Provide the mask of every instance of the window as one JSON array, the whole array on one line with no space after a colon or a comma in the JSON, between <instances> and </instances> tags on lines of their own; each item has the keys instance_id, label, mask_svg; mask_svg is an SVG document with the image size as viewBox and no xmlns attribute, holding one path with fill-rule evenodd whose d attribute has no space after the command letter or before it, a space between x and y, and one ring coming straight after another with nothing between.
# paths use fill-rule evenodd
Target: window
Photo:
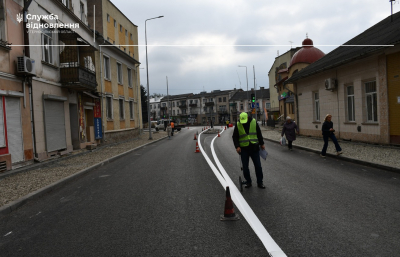
<instances>
[{"instance_id":1,"label":"window","mask_svg":"<svg viewBox=\"0 0 400 257\"><path fill-rule=\"evenodd\" d=\"M203 99L203 103L206 103L207 101L207 99Z\"/></svg>"},{"instance_id":2,"label":"window","mask_svg":"<svg viewBox=\"0 0 400 257\"><path fill-rule=\"evenodd\" d=\"M110 17L108 13L107 16L107 22L110 22Z\"/></svg>"},{"instance_id":3,"label":"window","mask_svg":"<svg viewBox=\"0 0 400 257\"><path fill-rule=\"evenodd\" d=\"M207 107L204 107L203 110L205 112L207 112Z\"/></svg>"},{"instance_id":4,"label":"window","mask_svg":"<svg viewBox=\"0 0 400 257\"><path fill-rule=\"evenodd\" d=\"M212 99L211 97L209 102L213 102L213 97Z\"/></svg>"},{"instance_id":5,"label":"window","mask_svg":"<svg viewBox=\"0 0 400 257\"><path fill-rule=\"evenodd\" d=\"M162 106L165 107L166 107L166 103L162 103Z\"/></svg>"},{"instance_id":6,"label":"window","mask_svg":"<svg viewBox=\"0 0 400 257\"><path fill-rule=\"evenodd\" d=\"M172 107L175 107L175 102L172 102Z\"/></svg>"},{"instance_id":7,"label":"window","mask_svg":"<svg viewBox=\"0 0 400 257\"><path fill-rule=\"evenodd\" d=\"M190 100L190 104L193 104L193 100Z\"/></svg>"},{"instance_id":8,"label":"window","mask_svg":"<svg viewBox=\"0 0 400 257\"><path fill-rule=\"evenodd\" d=\"M67 7L69 7L69 0L62 0L62 3Z\"/></svg>"},{"instance_id":9,"label":"window","mask_svg":"<svg viewBox=\"0 0 400 257\"><path fill-rule=\"evenodd\" d=\"M123 120L124 118L124 99L119 99L119 107L120 119Z\"/></svg>"},{"instance_id":10,"label":"window","mask_svg":"<svg viewBox=\"0 0 400 257\"><path fill-rule=\"evenodd\" d=\"M42 32L41 36L42 46L42 60L48 63L53 64L53 46L52 48L53 42L53 30L48 28L43 28L41 32ZM46 24L45 22L41 22L42 25Z\"/></svg>"},{"instance_id":11,"label":"window","mask_svg":"<svg viewBox=\"0 0 400 257\"><path fill-rule=\"evenodd\" d=\"M152 110L153 109L153 105L151 104L150 106L150 110Z\"/></svg>"},{"instance_id":12,"label":"window","mask_svg":"<svg viewBox=\"0 0 400 257\"><path fill-rule=\"evenodd\" d=\"M118 83L121 84L122 84L122 65L119 63L117 63L117 73Z\"/></svg>"},{"instance_id":13,"label":"window","mask_svg":"<svg viewBox=\"0 0 400 257\"><path fill-rule=\"evenodd\" d=\"M130 35L130 39L133 40L133 37L131 32Z\"/></svg>"},{"instance_id":14,"label":"window","mask_svg":"<svg viewBox=\"0 0 400 257\"><path fill-rule=\"evenodd\" d=\"M133 87L132 80L132 70L128 68L127 70L128 72L127 71L128 77L128 86L132 88Z\"/></svg>"},{"instance_id":15,"label":"window","mask_svg":"<svg viewBox=\"0 0 400 257\"><path fill-rule=\"evenodd\" d=\"M173 115L175 115L175 110L173 110Z\"/></svg>"},{"instance_id":16,"label":"window","mask_svg":"<svg viewBox=\"0 0 400 257\"><path fill-rule=\"evenodd\" d=\"M354 86L347 86L347 106L347 120L350 121L355 121L355 116L354 99Z\"/></svg>"},{"instance_id":17,"label":"window","mask_svg":"<svg viewBox=\"0 0 400 257\"><path fill-rule=\"evenodd\" d=\"M266 109L270 109L270 103L266 103L265 106Z\"/></svg>"},{"instance_id":18,"label":"window","mask_svg":"<svg viewBox=\"0 0 400 257\"><path fill-rule=\"evenodd\" d=\"M365 85L366 108L367 118L367 122L376 122L378 121L377 116L377 100L376 85L376 81L372 81L370 82L366 82Z\"/></svg>"},{"instance_id":19,"label":"window","mask_svg":"<svg viewBox=\"0 0 400 257\"><path fill-rule=\"evenodd\" d=\"M221 97L217 100L220 102L222 102L222 98Z\"/></svg>"},{"instance_id":20,"label":"window","mask_svg":"<svg viewBox=\"0 0 400 257\"><path fill-rule=\"evenodd\" d=\"M223 97L223 102L226 102L226 97Z\"/></svg>"},{"instance_id":21,"label":"window","mask_svg":"<svg viewBox=\"0 0 400 257\"><path fill-rule=\"evenodd\" d=\"M120 32L122 32L123 31L122 26L121 24L120 26Z\"/></svg>"},{"instance_id":22,"label":"window","mask_svg":"<svg viewBox=\"0 0 400 257\"><path fill-rule=\"evenodd\" d=\"M312 93L314 94L314 115L315 121L320 121L320 112L319 97L319 93L317 92Z\"/></svg>"},{"instance_id":23,"label":"window","mask_svg":"<svg viewBox=\"0 0 400 257\"><path fill-rule=\"evenodd\" d=\"M112 112L113 114L112 107L112 96L106 96L106 111L107 119L112 119L113 117Z\"/></svg>"},{"instance_id":24,"label":"window","mask_svg":"<svg viewBox=\"0 0 400 257\"><path fill-rule=\"evenodd\" d=\"M158 104L158 108L160 108L160 104Z\"/></svg>"},{"instance_id":25,"label":"window","mask_svg":"<svg viewBox=\"0 0 400 257\"><path fill-rule=\"evenodd\" d=\"M125 31L125 36L129 35L128 34L126 28Z\"/></svg>"},{"instance_id":26,"label":"window","mask_svg":"<svg viewBox=\"0 0 400 257\"><path fill-rule=\"evenodd\" d=\"M244 109L243 106L244 108L243 104L240 104L240 110L243 110Z\"/></svg>"},{"instance_id":27,"label":"window","mask_svg":"<svg viewBox=\"0 0 400 257\"><path fill-rule=\"evenodd\" d=\"M134 102L135 101L131 100L129 102L130 118L132 121L134 118Z\"/></svg>"},{"instance_id":28,"label":"window","mask_svg":"<svg viewBox=\"0 0 400 257\"><path fill-rule=\"evenodd\" d=\"M114 27L116 28L117 27L117 23L115 19L114 21Z\"/></svg>"},{"instance_id":29,"label":"window","mask_svg":"<svg viewBox=\"0 0 400 257\"><path fill-rule=\"evenodd\" d=\"M85 10L84 5L81 1L80 4L80 15L81 21L85 22Z\"/></svg>"},{"instance_id":30,"label":"window","mask_svg":"<svg viewBox=\"0 0 400 257\"><path fill-rule=\"evenodd\" d=\"M104 56L103 55L104 61L104 78L109 79L110 79L110 61L108 57Z\"/></svg>"}]
</instances>

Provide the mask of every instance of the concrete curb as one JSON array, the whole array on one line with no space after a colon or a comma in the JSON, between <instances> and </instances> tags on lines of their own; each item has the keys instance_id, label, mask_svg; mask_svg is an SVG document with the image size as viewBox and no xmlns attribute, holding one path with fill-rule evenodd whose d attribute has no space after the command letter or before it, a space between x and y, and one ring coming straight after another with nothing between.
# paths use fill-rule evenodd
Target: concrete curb
<instances>
[{"instance_id":1,"label":"concrete curb","mask_svg":"<svg viewBox=\"0 0 400 257\"><path fill-rule=\"evenodd\" d=\"M0 207L0 218L16 210L30 201L35 200L40 198L44 195L56 189L60 188L73 181L79 178L93 170L107 163L109 163L134 151L141 148L146 146L158 142L168 137L164 137L157 140L153 141L120 154L105 160L80 171L45 187L41 188L22 197L14 201Z\"/></svg>"},{"instance_id":2,"label":"concrete curb","mask_svg":"<svg viewBox=\"0 0 400 257\"><path fill-rule=\"evenodd\" d=\"M393 172L400 173L400 168L397 168L380 164L365 161L347 157L340 155L331 154L326 152L326 156L332 157L338 159L363 165L377 168ZM320 154L321 150L318 150L301 146L295 145L293 145L293 148L296 148L319 154ZM263 139L265 140L279 144L279 141L274 140L266 138Z\"/></svg>"}]
</instances>

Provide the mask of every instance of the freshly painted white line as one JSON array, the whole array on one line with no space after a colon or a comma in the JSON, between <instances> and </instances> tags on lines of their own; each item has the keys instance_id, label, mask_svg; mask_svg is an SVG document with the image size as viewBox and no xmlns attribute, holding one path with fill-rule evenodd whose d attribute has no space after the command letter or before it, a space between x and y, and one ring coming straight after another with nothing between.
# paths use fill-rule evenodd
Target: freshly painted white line
<instances>
[{"instance_id":1,"label":"freshly painted white line","mask_svg":"<svg viewBox=\"0 0 400 257\"><path fill-rule=\"evenodd\" d=\"M4 235L4 237L9 235L13 232L12 231Z\"/></svg>"},{"instance_id":2,"label":"freshly painted white line","mask_svg":"<svg viewBox=\"0 0 400 257\"><path fill-rule=\"evenodd\" d=\"M215 136L211 143L211 149L214 160L218 167L218 168L230 189L231 197L233 201L252 228L264 245L270 256L277 257L282 257L287 256L276 243L270 235L265 228L246 201L223 167L218 158L215 152L214 147L214 141L219 136Z\"/></svg>"},{"instance_id":3,"label":"freshly painted white line","mask_svg":"<svg viewBox=\"0 0 400 257\"><path fill-rule=\"evenodd\" d=\"M206 129L199 134L198 139L198 144L200 151L204 157L214 173L221 184L225 189L227 185L225 179L222 177L220 173L209 158L205 153L201 145L201 141L200 140L201 134L208 130L209 129Z\"/></svg>"}]
</instances>

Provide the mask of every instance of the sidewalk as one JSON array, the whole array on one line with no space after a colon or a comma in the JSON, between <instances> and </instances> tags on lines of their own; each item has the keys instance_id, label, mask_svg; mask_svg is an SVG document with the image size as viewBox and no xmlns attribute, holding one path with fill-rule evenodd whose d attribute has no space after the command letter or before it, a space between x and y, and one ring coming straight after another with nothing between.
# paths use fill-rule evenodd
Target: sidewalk
<instances>
[{"instance_id":1,"label":"sidewalk","mask_svg":"<svg viewBox=\"0 0 400 257\"><path fill-rule=\"evenodd\" d=\"M357 163L375 167L396 172L400 172L400 147L377 145L358 142L345 141L338 139L339 143L343 151L342 155L337 156L333 142L330 139L328 147L326 158L334 157L335 158L343 159ZM299 148L313 152L319 155L322 149L324 143L322 138L309 137L299 135L293 143L293 148ZM278 143L281 137L281 132L278 128L274 129L272 127L260 126L262 131L263 137L268 140Z\"/></svg>"}]
</instances>

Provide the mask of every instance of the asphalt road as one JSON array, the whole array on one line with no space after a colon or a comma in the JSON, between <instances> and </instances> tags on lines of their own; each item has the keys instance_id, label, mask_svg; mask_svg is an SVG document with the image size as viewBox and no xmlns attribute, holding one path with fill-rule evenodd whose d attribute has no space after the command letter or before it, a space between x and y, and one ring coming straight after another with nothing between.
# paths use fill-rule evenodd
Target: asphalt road
<instances>
[{"instance_id":1,"label":"asphalt road","mask_svg":"<svg viewBox=\"0 0 400 257\"><path fill-rule=\"evenodd\" d=\"M35 202L31 202L0 220L0 256L268 256L266 249L239 211L234 209L242 218L237 222L222 222L218 219L224 210L225 191L200 153L195 153L194 127L173 135L172 140L163 140L140 149L100 168ZM269 155L266 161L262 160L266 189L250 188L243 192L244 197L265 227L277 243L288 256L400 256L400 235L399 231L400 209L398 198L400 194L400 175L333 159L322 159L316 154L300 150L288 151L284 147L265 141ZM234 129L228 129L213 143L219 160L235 183L241 174L238 156L232 144L231 135ZM201 140L207 154L212 159L209 144L214 136L202 134ZM254 167L250 168L254 180Z\"/></svg>"}]
</instances>

